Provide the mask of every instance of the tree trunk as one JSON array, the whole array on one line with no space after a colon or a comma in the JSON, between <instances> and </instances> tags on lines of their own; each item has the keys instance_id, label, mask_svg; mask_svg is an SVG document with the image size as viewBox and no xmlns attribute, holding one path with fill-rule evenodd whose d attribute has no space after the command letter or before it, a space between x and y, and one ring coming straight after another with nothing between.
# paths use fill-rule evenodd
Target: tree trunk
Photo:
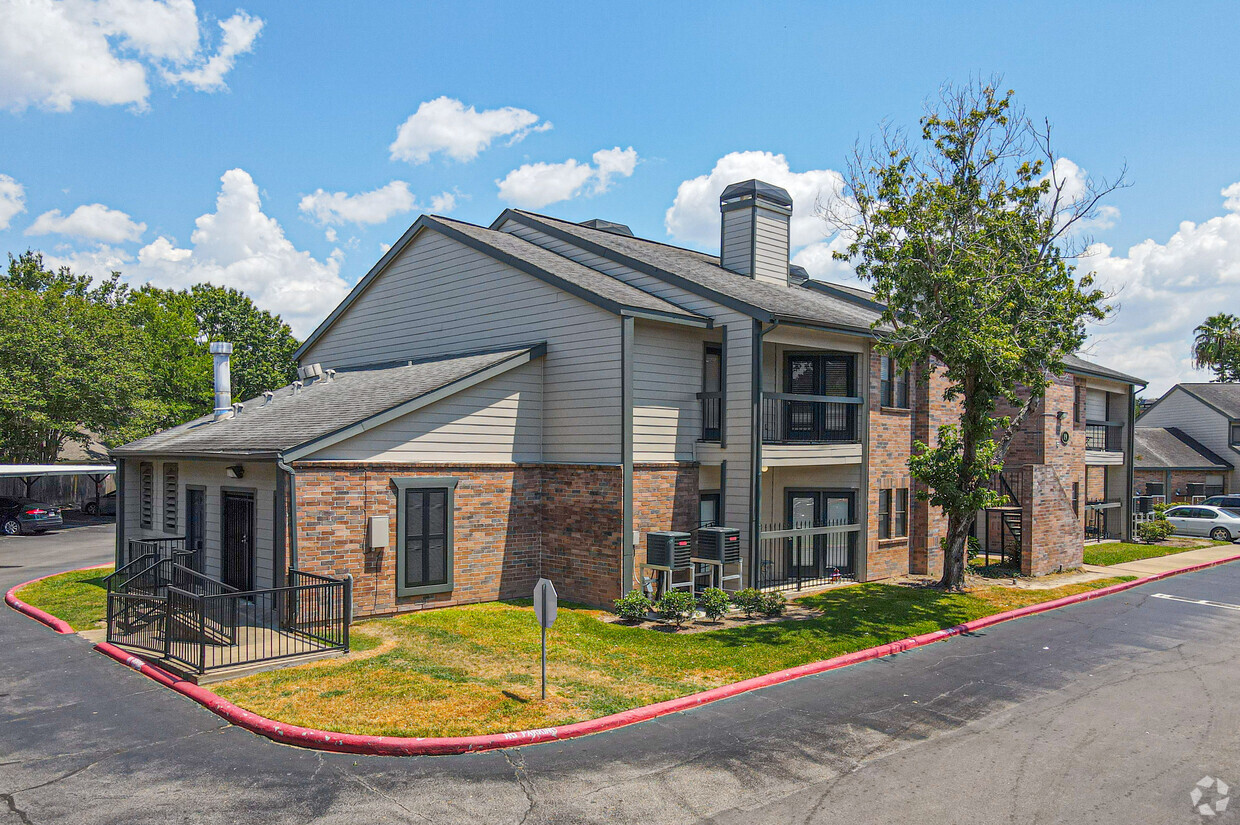
<instances>
[{"instance_id":1,"label":"tree trunk","mask_svg":"<svg viewBox=\"0 0 1240 825\"><path fill-rule=\"evenodd\" d=\"M944 553L943 574L938 585L946 590L959 591L964 589L964 576L967 559L967 543L973 520L972 514L963 517L957 514L948 514L948 523L947 534L943 542Z\"/></svg>"}]
</instances>

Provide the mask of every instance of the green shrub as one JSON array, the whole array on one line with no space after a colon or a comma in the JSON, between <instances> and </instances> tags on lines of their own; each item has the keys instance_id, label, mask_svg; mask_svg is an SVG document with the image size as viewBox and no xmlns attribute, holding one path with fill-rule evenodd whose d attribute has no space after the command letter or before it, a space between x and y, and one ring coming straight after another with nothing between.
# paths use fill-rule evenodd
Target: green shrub
<instances>
[{"instance_id":1,"label":"green shrub","mask_svg":"<svg viewBox=\"0 0 1240 825\"><path fill-rule=\"evenodd\" d=\"M672 623L678 628L682 626L684 622L692 617L696 606L694 598L690 593L680 590L671 590L663 595L655 605L655 609L661 619Z\"/></svg>"},{"instance_id":2,"label":"green shrub","mask_svg":"<svg viewBox=\"0 0 1240 825\"><path fill-rule=\"evenodd\" d=\"M769 592L761 595L760 602L758 608L761 613L767 617L776 617L781 616L785 612L787 601L783 594L778 592Z\"/></svg>"},{"instance_id":3,"label":"green shrub","mask_svg":"<svg viewBox=\"0 0 1240 825\"><path fill-rule=\"evenodd\" d=\"M614 600L615 612L618 617L624 621L637 623L643 620L652 607L651 601L639 590L635 589L623 597Z\"/></svg>"},{"instance_id":4,"label":"green shrub","mask_svg":"<svg viewBox=\"0 0 1240 825\"><path fill-rule=\"evenodd\" d=\"M1174 526L1166 519L1158 518L1137 524L1136 533L1139 540L1148 544L1152 544L1162 541L1174 533Z\"/></svg>"},{"instance_id":5,"label":"green shrub","mask_svg":"<svg viewBox=\"0 0 1240 825\"><path fill-rule=\"evenodd\" d=\"M730 599L728 594L721 589L712 587L704 590L698 602L698 606L709 620L717 621L727 613L730 607Z\"/></svg>"},{"instance_id":6,"label":"green shrub","mask_svg":"<svg viewBox=\"0 0 1240 825\"><path fill-rule=\"evenodd\" d=\"M755 613L759 612L762 595L760 591L754 588L745 588L732 594L731 599L732 603L744 612L746 618L752 618Z\"/></svg>"},{"instance_id":7,"label":"green shrub","mask_svg":"<svg viewBox=\"0 0 1240 825\"><path fill-rule=\"evenodd\" d=\"M968 536L966 545L967 549L967 560L974 560L980 553L980 544L979 539L975 536Z\"/></svg>"},{"instance_id":8,"label":"green shrub","mask_svg":"<svg viewBox=\"0 0 1240 825\"><path fill-rule=\"evenodd\" d=\"M1173 504L1163 503L1153 503L1153 511L1158 519L1162 519L1164 514Z\"/></svg>"}]
</instances>

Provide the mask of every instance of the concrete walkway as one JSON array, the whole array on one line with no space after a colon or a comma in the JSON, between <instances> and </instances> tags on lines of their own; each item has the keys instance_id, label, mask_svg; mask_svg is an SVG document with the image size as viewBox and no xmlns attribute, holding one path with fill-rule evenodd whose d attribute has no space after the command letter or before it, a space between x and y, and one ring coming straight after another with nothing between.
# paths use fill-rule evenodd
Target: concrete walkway
<instances>
[{"instance_id":1,"label":"concrete walkway","mask_svg":"<svg viewBox=\"0 0 1240 825\"><path fill-rule=\"evenodd\" d=\"M1240 544L1219 545L1158 557L1109 566L1083 565L1084 570L1094 573L1101 573L1111 576L1130 575L1144 577L1164 572L1182 569L1235 556L1240 555Z\"/></svg>"}]
</instances>

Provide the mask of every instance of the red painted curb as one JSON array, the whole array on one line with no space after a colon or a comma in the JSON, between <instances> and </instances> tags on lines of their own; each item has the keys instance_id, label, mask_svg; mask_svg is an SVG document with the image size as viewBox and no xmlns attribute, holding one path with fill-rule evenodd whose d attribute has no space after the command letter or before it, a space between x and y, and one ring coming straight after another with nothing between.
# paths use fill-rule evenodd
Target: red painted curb
<instances>
[{"instance_id":1,"label":"red painted curb","mask_svg":"<svg viewBox=\"0 0 1240 825\"><path fill-rule=\"evenodd\" d=\"M783 670L695 694L594 719L558 727L479 736L422 738L357 735L325 731L286 724L252 713L195 684L174 675L106 642L96 645L96 650L187 696L233 724L285 744L346 753L397 756L458 754L570 739L638 723L777 684L894 654L1008 621L1113 594L1176 575L1205 569L1240 560L1238 555L980 618L963 624L828 659Z\"/></svg>"},{"instance_id":2,"label":"red painted curb","mask_svg":"<svg viewBox=\"0 0 1240 825\"><path fill-rule=\"evenodd\" d=\"M61 634L71 634L75 632L70 625L57 617L24 602L16 596L16 591L43 580L69 572L76 572L76 570L70 570L46 575L17 585L9 589L5 595L5 603L15 610L22 613ZM112 566L109 563L76 569L81 570L95 569Z\"/></svg>"}]
</instances>

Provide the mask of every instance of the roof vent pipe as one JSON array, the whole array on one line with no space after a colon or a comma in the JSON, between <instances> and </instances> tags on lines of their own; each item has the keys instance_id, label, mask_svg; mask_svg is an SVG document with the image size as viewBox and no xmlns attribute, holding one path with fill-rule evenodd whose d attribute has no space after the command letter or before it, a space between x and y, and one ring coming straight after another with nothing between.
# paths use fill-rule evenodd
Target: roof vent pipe
<instances>
[{"instance_id":1,"label":"roof vent pipe","mask_svg":"<svg viewBox=\"0 0 1240 825\"><path fill-rule=\"evenodd\" d=\"M263 393L264 400L265 398L264 406L272 403L274 396L274 391L268 390Z\"/></svg>"},{"instance_id":2,"label":"roof vent pipe","mask_svg":"<svg viewBox=\"0 0 1240 825\"><path fill-rule=\"evenodd\" d=\"M234 346L228 342L210 342L209 350L213 357L214 365L214 406L213 417L217 422L233 413L231 391L230 368L230 358Z\"/></svg>"},{"instance_id":3,"label":"roof vent pipe","mask_svg":"<svg viewBox=\"0 0 1240 825\"><path fill-rule=\"evenodd\" d=\"M729 185L720 196L721 226L720 262L722 267L755 280L785 286L789 285L790 224L793 201L786 190L762 181L753 179Z\"/></svg>"}]
</instances>

